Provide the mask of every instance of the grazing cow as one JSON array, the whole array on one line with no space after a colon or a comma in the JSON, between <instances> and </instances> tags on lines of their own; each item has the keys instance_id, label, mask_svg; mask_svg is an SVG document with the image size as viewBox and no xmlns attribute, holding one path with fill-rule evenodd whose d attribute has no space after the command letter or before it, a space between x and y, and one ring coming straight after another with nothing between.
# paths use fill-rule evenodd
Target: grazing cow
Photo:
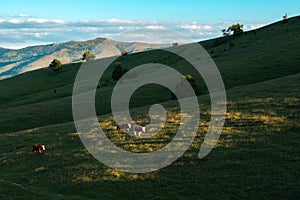
<instances>
[{"instance_id":1,"label":"grazing cow","mask_svg":"<svg viewBox=\"0 0 300 200\"><path fill-rule=\"evenodd\" d=\"M147 128L139 125L134 125L133 128L134 135L137 135L138 133L138 136L141 136L142 131L144 134L146 132L145 128Z\"/></svg>"},{"instance_id":2,"label":"grazing cow","mask_svg":"<svg viewBox=\"0 0 300 200\"><path fill-rule=\"evenodd\" d=\"M45 151L45 144L34 144L32 147L32 151L34 154L38 152L40 153L38 154L40 154L44 153L42 152Z\"/></svg>"},{"instance_id":3,"label":"grazing cow","mask_svg":"<svg viewBox=\"0 0 300 200\"><path fill-rule=\"evenodd\" d=\"M128 132L129 132L131 128L131 124L127 123L122 123L124 124L118 124L117 127L118 132L120 130L124 130Z\"/></svg>"}]
</instances>

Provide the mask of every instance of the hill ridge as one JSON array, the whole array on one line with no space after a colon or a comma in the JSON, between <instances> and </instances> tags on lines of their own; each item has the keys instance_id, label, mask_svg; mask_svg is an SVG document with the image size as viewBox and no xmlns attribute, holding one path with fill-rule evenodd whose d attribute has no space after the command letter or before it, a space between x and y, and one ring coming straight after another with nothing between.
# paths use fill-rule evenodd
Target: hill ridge
<instances>
[{"instance_id":1,"label":"hill ridge","mask_svg":"<svg viewBox=\"0 0 300 200\"><path fill-rule=\"evenodd\" d=\"M97 37L97 38L92 40L82 41L70 41L43 45L31 46L20 49L8 49L0 48L0 79L4 79L13 76L29 71L42 68L47 67L51 61L55 58L60 59L63 63L67 63L81 60L82 56L85 51L91 51L95 54L96 58L101 58L119 55L121 55L122 50L122 46L130 52L137 52L141 51L169 46L170 45L164 44L157 44L137 43L133 42L129 43L116 41L110 39ZM104 46L100 50L95 48L100 45Z\"/></svg>"},{"instance_id":2,"label":"hill ridge","mask_svg":"<svg viewBox=\"0 0 300 200\"><path fill-rule=\"evenodd\" d=\"M245 33L236 37L225 38L225 40L220 42L223 38L219 38L201 43L211 55L219 69L222 76L226 89L261 82L286 76L300 72L299 63L300 25L299 17L291 20L287 23L278 22L271 26L257 30L256 32ZM71 98L73 85L77 72L82 63L65 64L62 70L57 73L45 68L32 71L0 81L0 112L4 113L0 118L0 123L5 125L8 118L12 122L18 119L18 115L22 115L24 122L28 120L27 124L34 128L40 124L55 123L62 121L72 121L71 106ZM145 52L132 54L120 57L116 61L122 62L123 66L128 70L138 65L155 61L162 64L169 65L183 74L191 74L196 80L203 95L207 92L205 83L201 79L201 78L186 61L182 60L174 55L169 54L163 50L154 50ZM97 103L98 114L109 113L110 104L109 97L115 83L111 80L112 66L110 66L98 84L101 88L97 90L96 98L100 101L100 94L104 96L101 100L101 104ZM164 95L159 96L150 94L157 94L152 90L149 87L138 96L147 97L147 101L141 101L133 106L138 107L154 103L164 102L170 99L168 91L164 91ZM39 102L41 107L29 106L34 102ZM20 128L11 124L10 132ZM285 34L291 34L295 36L291 41ZM9 109L16 116L11 116L6 109ZM14 107L27 104L22 109ZM9 128L4 126L0 128L3 130ZM94 62L104 62L101 59ZM57 118L50 118L53 114ZM29 113L37 113L36 116ZM234 42L234 46L229 44ZM62 96L67 98L60 99ZM263 40L256 38L264 38ZM48 102L44 104L40 103Z\"/></svg>"}]
</instances>

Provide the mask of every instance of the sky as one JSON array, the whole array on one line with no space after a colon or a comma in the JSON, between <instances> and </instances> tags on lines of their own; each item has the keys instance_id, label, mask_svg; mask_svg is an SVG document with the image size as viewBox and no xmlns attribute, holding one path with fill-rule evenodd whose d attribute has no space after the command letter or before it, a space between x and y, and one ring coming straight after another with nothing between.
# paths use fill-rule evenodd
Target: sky
<instances>
[{"instance_id":1,"label":"sky","mask_svg":"<svg viewBox=\"0 0 300 200\"><path fill-rule=\"evenodd\" d=\"M300 0L253 0L249 1L233 0L213 0L209 1L193 0L172 0L167 1L161 0L135 0L112 0L108 1L92 0L78 1L72 0L11 0L3 2L0 11L0 47L11 48L22 48L28 46L75 40L85 40L103 37L126 41L135 41L155 43L162 43L179 42L178 35L189 38L193 41L198 41L221 36L222 34L221 30L234 23L243 23L245 26L245 30L251 30L282 19L282 17L286 12L289 17L300 15ZM170 35L170 31L176 33Z\"/></svg>"}]
</instances>

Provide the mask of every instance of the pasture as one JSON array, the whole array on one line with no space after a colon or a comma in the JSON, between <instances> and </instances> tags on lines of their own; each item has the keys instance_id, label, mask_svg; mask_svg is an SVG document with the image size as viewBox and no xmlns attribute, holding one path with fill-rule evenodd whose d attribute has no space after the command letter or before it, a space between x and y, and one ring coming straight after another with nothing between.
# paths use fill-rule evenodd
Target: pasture
<instances>
[{"instance_id":1,"label":"pasture","mask_svg":"<svg viewBox=\"0 0 300 200\"><path fill-rule=\"evenodd\" d=\"M221 136L216 146L208 156L203 159L197 157L207 130L210 118L210 99L203 81L184 60L160 50L134 54L119 58L125 68L129 69L142 63L155 61L166 64L185 74L190 74L195 77L202 93L198 98L200 104L201 118L196 138L191 146L182 157L169 166L158 171L142 174L125 173L107 167L95 159L84 147L74 126L71 103L72 88L80 63L63 65L63 70L57 73L44 69L29 72L15 77L0 81L0 153L0 199L32 199L32 197L43 199L217 199L300 199L299 177L300 165L299 153L300 129L300 74L299 61L300 27L299 17L290 19L285 25L279 22L228 40L216 39L201 43L213 57L223 77L228 98L226 122ZM158 102L167 109L168 118L165 127L159 134L147 139L134 138L117 130L114 120L110 113L110 96L115 83L110 80L111 67L104 75L96 95L96 107L100 126L104 129L107 136L114 144L128 151L137 152L151 152L161 148L171 141L180 123L179 107L177 100L170 100L170 92L164 88L150 85L138 90L131 99L131 114L137 122L144 125L149 122L148 110L150 105ZM37 143L46 143L46 150L40 155L31 153L31 146ZM236 46L230 47L229 42L234 42ZM155 95L158 91L162 95Z\"/></svg>"}]
</instances>

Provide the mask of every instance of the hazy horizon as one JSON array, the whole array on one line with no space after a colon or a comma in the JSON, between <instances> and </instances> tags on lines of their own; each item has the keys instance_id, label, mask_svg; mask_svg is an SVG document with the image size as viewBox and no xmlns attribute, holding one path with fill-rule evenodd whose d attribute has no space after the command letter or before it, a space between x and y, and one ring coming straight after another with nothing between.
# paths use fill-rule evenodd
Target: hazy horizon
<instances>
[{"instance_id":1,"label":"hazy horizon","mask_svg":"<svg viewBox=\"0 0 300 200\"><path fill-rule=\"evenodd\" d=\"M261 2L257 0L249 2L232 1L228 2L219 1L209 2L196 1L192 0L188 2L176 1L171 2L154 0L150 2L142 1L137 2L129 0L125 2L118 0L107 2L91 0L85 3L79 2L73 2L68 0L61 2L56 0L48 1L38 1L34 0L23 2L12 0L2 10L2 15L0 15L0 47L12 49L18 49L30 46L40 45L71 41L82 41L94 39L100 37L126 42L140 42L162 44L173 42L177 42L176 38L172 38L172 34L165 34L167 30L173 31L183 35L193 41L201 41L221 36L222 34L221 30L234 23L242 23L245 25L244 30L251 30L274 22L280 20L285 13L290 17L299 15L297 8L300 8L300 3L294 0L284 1ZM139 30L140 34L129 34L125 37L128 32L132 33ZM156 32L156 36L149 35L149 31ZM122 34L121 38L117 37Z\"/></svg>"}]
</instances>

